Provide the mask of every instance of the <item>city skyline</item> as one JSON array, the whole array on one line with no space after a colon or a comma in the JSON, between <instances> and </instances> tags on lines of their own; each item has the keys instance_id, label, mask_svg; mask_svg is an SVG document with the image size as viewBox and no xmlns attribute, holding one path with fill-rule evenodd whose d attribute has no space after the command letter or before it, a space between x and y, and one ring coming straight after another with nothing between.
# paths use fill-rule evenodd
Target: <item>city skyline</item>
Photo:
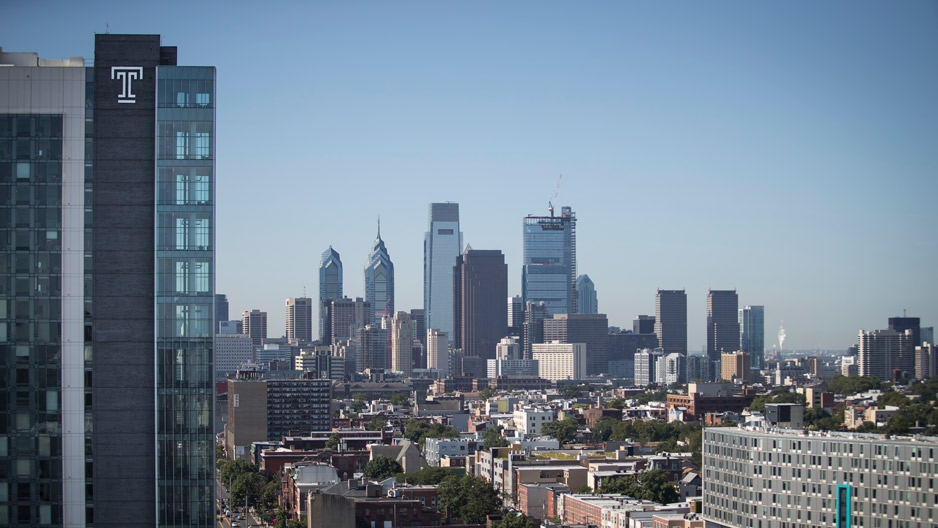
<instances>
[{"instance_id":1,"label":"city skyline","mask_svg":"<svg viewBox=\"0 0 938 528\"><path fill-rule=\"evenodd\" d=\"M283 300L318 288L314 263L330 244L342 253L348 272L345 296L364 297L357 269L365 262L378 213L395 268L397 311L422 307L422 247L428 203L458 201L464 245L502 250L508 265L509 295L521 295L522 217L547 214L547 204L568 205L578 214L577 271L592 278L610 324L627 329L636 315L653 313L656 289L686 289L688 350L698 354L705 342L707 289L737 289L740 305L765 305L766 347L771 350L782 319L787 333L785 349L843 349L857 342L857 330L885 329L887 318L907 313L931 327L938 323L935 282L928 265L938 257L938 212L930 203L937 190L938 71L930 57L938 44L933 3L913 2L887 6L849 4L682 6L596 4L590 7L534 4L301 6L285 4L263 10L183 4L140 5L133 12L104 1L95 7L59 4L56 18L30 3L0 7L0 44L6 52L34 51L44 58L93 57L93 32L161 34L179 49L181 63L218 66L217 292L227 294L232 314L258 309L269 313L270 336L284 333ZM860 253L874 240L888 250ZM174 6L185 6L187 17L173 16ZM272 272L269 254L283 255Z\"/></svg>"}]
</instances>

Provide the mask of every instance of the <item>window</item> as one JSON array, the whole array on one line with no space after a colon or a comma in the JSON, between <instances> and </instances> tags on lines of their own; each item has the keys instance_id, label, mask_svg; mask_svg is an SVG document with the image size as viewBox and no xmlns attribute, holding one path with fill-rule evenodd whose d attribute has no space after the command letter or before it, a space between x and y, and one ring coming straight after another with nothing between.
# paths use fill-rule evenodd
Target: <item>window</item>
<instances>
[{"instance_id":1,"label":"window","mask_svg":"<svg viewBox=\"0 0 938 528\"><path fill-rule=\"evenodd\" d=\"M210 240L209 219L207 218L195 218L194 235L195 236L194 245L199 249L208 249L210 245L209 240Z\"/></svg>"},{"instance_id":2,"label":"window","mask_svg":"<svg viewBox=\"0 0 938 528\"><path fill-rule=\"evenodd\" d=\"M175 159L186 159L189 153L188 136L188 132L182 131L176 131L176 146Z\"/></svg>"},{"instance_id":3,"label":"window","mask_svg":"<svg viewBox=\"0 0 938 528\"><path fill-rule=\"evenodd\" d=\"M183 204L187 203L189 191L189 184L188 177L184 174L176 174L176 197L175 204Z\"/></svg>"},{"instance_id":4,"label":"window","mask_svg":"<svg viewBox=\"0 0 938 528\"><path fill-rule=\"evenodd\" d=\"M200 107L207 107L210 103L210 93L196 93L196 104Z\"/></svg>"},{"instance_id":5,"label":"window","mask_svg":"<svg viewBox=\"0 0 938 528\"><path fill-rule=\"evenodd\" d=\"M175 249L182 249L180 250L188 249L188 232L189 222L188 218L176 218L175 229Z\"/></svg>"},{"instance_id":6,"label":"window","mask_svg":"<svg viewBox=\"0 0 938 528\"><path fill-rule=\"evenodd\" d=\"M175 271L175 282L176 286L175 289L176 293L188 293L189 275L189 262L176 262Z\"/></svg>"},{"instance_id":7,"label":"window","mask_svg":"<svg viewBox=\"0 0 938 528\"><path fill-rule=\"evenodd\" d=\"M210 156L210 135L206 132L196 132L196 142L195 155L197 159L208 159Z\"/></svg>"},{"instance_id":8,"label":"window","mask_svg":"<svg viewBox=\"0 0 938 528\"><path fill-rule=\"evenodd\" d=\"M178 107L184 108L188 106L189 100L189 93L185 92L177 92L176 97L176 102Z\"/></svg>"},{"instance_id":9,"label":"window","mask_svg":"<svg viewBox=\"0 0 938 528\"><path fill-rule=\"evenodd\" d=\"M194 200L200 204L207 204L210 200L210 186L209 188L210 178L208 175L196 175L194 182Z\"/></svg>"},{"instance_id":10,"label":"window","mask_svg":"<svg viewBox=\"0 0 938 528\"><path fill-rule=\"evenodd\" d=\"M210 291L210 280L209 261L197 261L195 264L195 272L194 276L195 280L195 291L198 293L206 293Z\"/></svg>"}]
</instances>

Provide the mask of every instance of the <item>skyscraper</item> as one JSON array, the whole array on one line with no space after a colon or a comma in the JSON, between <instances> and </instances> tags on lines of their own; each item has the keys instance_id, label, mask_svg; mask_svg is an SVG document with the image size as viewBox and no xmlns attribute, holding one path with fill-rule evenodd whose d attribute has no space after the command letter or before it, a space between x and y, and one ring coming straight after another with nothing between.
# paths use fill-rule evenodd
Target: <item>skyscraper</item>
<instances>
[{"instance_id":1,"label":"skyscraper","mask_svg":"<svg viewBox=\"0 0 938 528\"><path fill-rule=\"evenodd\" d=\"M508 334L520 337L522 333L524 318L524 302L520 296L513 296L508 298L507 302L508 316Z\"/></svg>"},{"instance_id":2,"label":"skyscraper","mask_svg":"<svg viewBox=\"0 0 938 528\"><path fill-rule=\"evenodd\" d=\"M895 379L895 373L908 374L911 378L914 374L915 364L914 351L915 353L914 336L912 329L908 329L902 332L886 329L887 330L860 331L858 337L858 353L857 358L858 372L859 376L874 376L883 381Z\"/></svg>"},{"instance_id":3,"label":"skyscraper","mask_svg":"<svg viewBox=\"0 0 938 528\"><path fill-rule=\"evenodd\" d=\"M638 334L651 334L655 333L655 323L656 319L655 316L643 315L638 315L633 321L633 333Z\"/></svg>"},{"instance_id":4,"label":"skyscraper","mask_svg":"<svg viewBox=\"0 0 938 528\"><path fill-rule=\"evenodd\" d=\"M912 330L913 346L918 346L922 344L920 326L920 317L915 317L898 316L888 318L888 329L901 333L907 330Z\"/></svg>"},{"instance_id":5,"label":"skyscraper","mask_svg":"<svg viewBox=\"0 0 938 528\"><path fill-rule=\"evenodd\" d=\"M586 375L594 376L608 372L608 320L606 314L557 314L543 320L543 342L578 343L585 343L586 365Z\"/></svg>"},{"instance_id":6,"label":"skyscraper","mask_svg":"<svg viewBox=\"0 0 938 528\"><path fill-rule=\"evenodd\" d=\"M372 312L370 303L361 298L351 299L344 297L340 299L333 299L329 306L329 320L331 324L330 333L332 340L330 344L338 344L356 337L359 329L369 324Z\"/></svg>"},{"instance_id":7,"label":"skyscraper","mask_svg":"<svg viewBox=\"0 0 938 528\"><path fill-rule=\"evenodd\" d=\"M540 343L544 342L544 320L547 316L547 308L544 302L534 303L529 301L525 306L525 317L523 325L522 343L524 359L532 359L532 345L536 343Z\"/></svg>"},{"instance_id":8,"label":"skyscraper","mask_svg":"<svg viewBox=\"0 0 938 528\"><path fill-rule=\"evenodd\" d=\"M740 342L740 349L750 356L752 370L760 370L764 368L764 352L765 348L764 335L764 306L746 306L739 310Z\"/></svg>"},{"instance_id":9,"label":"skyscraper","mask_svg":"<svg viewBox=\"0 0 938 528\"><path fill-rule=\"evenodd\" d=\"M456 260L462 249L462 235L459 224L459 205L455 203L430 203L429 208L428 229L425 234L424 249L424 301L425 323L427 328L436 328L453 337L453 271Z\"/></svg>"},{"instance_id":10,"label":"skyscraper","mask_svg":"<svg viewBox=\"0 0 938 528\"><path fill-rule=\"evenodd\" d=\"M86 68L81 58L47 62L34 53L0 53L0 162L0 197L0 244L0 309L0 340L15 358L17 375L2 387L0 467L5 467L0 525L17 526L212 526L214 467L213 409L214 241L214 68L177 67L175 47L161 46L159 35L95 35L95 66Z\"/></svg>"},{"instance_id":11,"label":"skyscraper","mask_svg":"<svg viewBox=\"0 0 938 528\"><path fill-rule=\"evenodd\" d=\"M343 271L341 259L339 253L330 246L327 250L323 252L319 269L319 339L321 343L328 344L332 342L331 329L331 322L329 318L329 304L334 299L343 299Z\"/></svg>"},{"instance_id":12,"label":"skyscraper","mask_svg":"<svg viewBox=\"0 0 938 528\"><path fill-rule=\"evenodd\" d=\"M737 350L740 345L740 326L738 318L738 297L735 290L708 290L707 303L707 355L713 361L720 361L722 352L731 352Z\"/></svg>"},{"instance_id":13,"label":"skyscraper","mask_svg":"<svg viewBox=\"0 0 938 528\"><path fill-rule=\"evenodd\" d=\"M436 329L427 329L427 369L437 369L439 376L442 380L449 376L449 359L448 338L446 334Z\"/></svg>"},{"instance_id":14,"label":"skyscraper","mask_svg":"<svg viewBox=\"0 0 938 528\"><path fill-rule=\"evenodd\" d=\"M215 294L215 303L214 322L213 333L220 333L220 323L223 321L228 321L229 313L229 303L225 294Z\"/></svg>"},{"instance_id":15,"label":"skyscraper","mask_svg":"<svg viewBox=\"0 0 938 528\"><path fill-rule=\"evenodd\" d=\"M267 313L254 308L253 310L242 312L242 332L250 336L252 340L254 347L258 349L263 346L264 342L267 338Z\"/></svg>"},{"instance_id":16,"label":"skyscraper","mask_svg":"<svg viewBox=\"0 0 938 528\"><path fill-rule=\"evenodd\" d=\"M487 359L494 359L496 346L507 333L507 266L502 252L498 250L475 250L468 248L465 253L457 258L454 273L454 325L455 331L454 346L461 349L465 356L475 356Z\"/></svg>"},{"instance_id":17,"label":"skyscraper","mask_svg":"<svg viewBox=\"0 0 938 528\"><path fill-rule=\"evenodd\" d=\"M656 299L656 310L654 330L658 337L659 346L663 349L664 354L676 353L687 354L687 298L684 290L662 290L658 289Z\"/></svg>"},{"instance_id":18,"label":"skyscraper","mask_svg":"<svg viewBox=\"0 0 938 528\"><path fill-rule=\"evenodd\" d=\"M294 345L303 342L312 342L312 299L307 297L286 298L285 312L286 320L286 336L289 343Z\"/></svg>"},{"instance_id":19,"label":"skyscraper","mask_svg":"<svg viewBox=\"0 0 938 528\"><path fill-rule=\"evenodd\" d=\"M594 283L585 273L576 278L577 308L577 312L584 314L598 314L598 301Z\"/></svg>"},{"instance_id":20,"label":"skyscraper","mask_svg":"<svg viewBox=\"0 0 938 528\"><path fill-rule=\"evenodd\" d=\"M412 353L414 340L412 323L409 312L397 311L391 322L391 370L397 372L402 372L407 378L413 375L413 364Z\"/></svg>"},{"instance_id":21,"label":"skyscraper","mask_svg":"<svg viewBox=\"0 0 938 528\"><path fill-rule=\"evenodd\" d=\"M524 218L523 229L523 249L522 296L525 302L545 302L548 316L560 313L577 313L576 299L576 218L570 206L563 206L560 217L550 216L546 217L528 216Z\"/></svg>"},{"instance_id":22,"label":"skyscraper","mask_svg":"<svg viewBox=\"0 0 938 528\"><path fill-rule=\"evenodd\" d=\"M368 258L364 269L365 299L370 303L371 311L371 325L378 325L382 316L392 316L394 309L394 268L385 244L380 235L380 224L379 222L378 234Z\"/></svg>"}]
</instances>

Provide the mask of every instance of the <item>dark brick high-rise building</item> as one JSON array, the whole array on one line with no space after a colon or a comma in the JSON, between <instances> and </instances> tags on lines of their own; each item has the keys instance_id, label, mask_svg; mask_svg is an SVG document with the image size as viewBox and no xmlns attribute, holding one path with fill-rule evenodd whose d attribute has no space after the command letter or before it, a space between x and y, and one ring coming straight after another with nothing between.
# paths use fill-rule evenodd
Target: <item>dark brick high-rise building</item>
<instances>
[{"instance_id":1,"label":"dark brick high-rise building","mask_svg":"<svg viewBox=\"0 0 938 528\"><path fill-rule=\"evenodd\" d=\"M454 270L454 345L463 351L465 356L475 356L487 359L494 359L496 346L500 339L507 335L507 266L502 252L498 250L478 250L469 249L457 258Z\"/></svg>"}]
</instances>

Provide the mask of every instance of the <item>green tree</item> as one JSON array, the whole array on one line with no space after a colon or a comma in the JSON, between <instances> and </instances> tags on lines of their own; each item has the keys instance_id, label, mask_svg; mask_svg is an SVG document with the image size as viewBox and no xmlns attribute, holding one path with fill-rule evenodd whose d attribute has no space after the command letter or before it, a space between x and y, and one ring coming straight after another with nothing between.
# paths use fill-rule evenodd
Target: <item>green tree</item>
<instances>
[{"instance_id":1,"label":"green tree","mask_svg":"<svg viewBox=\"0 0 938 528\"><path fill-rule=\"evenodd\" d=\"M508 440L501 435L501 427L494 427L485 430L483 437L484 439L483 448L487 450L498 447L507 447L509 444Z\"/></svg>"},{"instance_id":2,"label":"green tree","mask_svg":"<svg viewBox=\"0 0 938 528\"><path fill-rule=\"evenodd\" d=\"M387 478L395 474L404 472L402 466L395 460L389 457L383 456L377 456L365 465L364 475L369 478L380 480Z\"/></svg>"},{"instance_id":3,"label":"green tree","mask_svg":"<svg viewBox=\"0 0 938 528\"><path fill-rule=\"evenodd\" d=\"M609 441L617 424L621 423L621 421L611 417L605 416L598 420L592 429L593 438L598 441L602 442Z\"/></svg>"},{"instance_id":4,"label":"green tree","mask_svg":"<svg viewBox=\"0 0 938 528\"><path fill-rule=\"evenodd\" d=\"M494 528L538 528L539 524L533 519L529 518L522 513L514 512L508 512L503 516L503 520L493 525Z\"/></svg>"},{"instance_id":5,"label":"green tree","mask_svg":"<svg viewBox=\"0 0 938 528\"><path fill-rule=\"evenodd\" d=\"M411 418L405 426L403 433L404 437L421 446L423 446L426 438L455 438L459 437L459 432L455 428L436 423L429 423Z\"/></svg>"},{"instance_id":6,"label":"green tree","mask_svg":"<svg viewBox=\"0 0 938 528\"><path fill-rule=\"evenodd\" d=\"M365 429L369 431L381 431L388 422L387 418L382 417L378 416L380 417L375 417L371 420L365 425Z\"/></svg>"},{"instance_id":7,"label":"green tree","mask_svg":"<svg viewBox=\"0 0 938 528\"><path fill-rule=\"evenodd\" d=\"M546 423L541 426L541 430L542 434L548 435L558 440L561 445L567 444L573 442L576 436L579 426L579 424L576 419L568 417L561 420L556 420Z\"/></svg>"},{"instance_id":8,"label":"green tree","mask_svg":"<svg viewBox=\"0 0 938 528\"><path fill-rule=\"evenodd\" d=\"M447 478L453 475L453 472L447 468L428 466L416 472L406 474L402 473L394 475L398 481L414 485L437 485Z\"/></svg>"},{"instance_id":9,"label":"green tree","mask_svg":"<svg viewBox=\"0 0 938 528\"><path fill-rule=\"evenodd\" d=\"M326 442L325 447L329 449L334 450L338 449L342 439L342 436L338 433L333 433Z\"/></svg>"},{"instance_id":10,"label":"green tree","mask_svg":"<svg viewBox=\"0 0 938 528\"><path fill-rule=\"evenodd\" d=\"M625 400L621 398L615 398L607 403L606 407L620 410L625 408Z\"/></svg>"},{"instance_id":11,"label":"green tree","mask_svg":"<svg viewBox=\"0 0 938 528\"><path fill-rule=\"evenodd\" d=\"M880 409L884 409L888 405L901 407L905 407L912 402L904 395L894 391L890 391L881 395L877 400L877 404Z\"/></svg>"},{"instance_id":12,"label":"green tree","mask_svg":"<svg viewBox=\"0 0 938 528\"><path fill-rule=\"evenodd\" d=\"M589 391L590 389L589 385L584 386L568 384L563 386L559 387L559 391L561 395L564 399L572 399L579 398L583 394L584 390Z\"/></svg>"},{"instance_id":13,"label":"green tree","mask_svg":"<svg viewBox=\"0 0 938 528\"><path fill-rule=\"evenodd\" d=\"M641 393L635 396L636 402L640 405L645 405L651 401L665 402L667 397L668 393L666 389L661 389L648 392Z\"/></svg>"},{"instance_id":14,"label":"green tree","mask_svg":"<svg viewBox=\"0 0 938 528\"><path fill-rule=\"evenodd\" d=\"M237 505L245 504L245 498L249 507L258 507L262 505L262 497L264 488L267 484L267 479L258 472L248 472L240 475L233 480L230 490L232 504Z\"/></svg>"},{"instance_id":15,"label":"green tree","mask_svg":"<svg viewBox=\"0 0 938 528\"><path fill-rule=\"evenodd\" d=\"M880 388L881 384L880 380L873 376L850 376L834 375L828 382L828 389L835 393L843 396L847 396L868 391L874 389Z\"/></svg>"},{"instance_id":16,"label":"green tree","mask_svg":"<svg viewBox=\"0 0 938 528\"><path fill-rule=\"evenodd\" d=\"M395 392L390 395L389 399L390 403L396 406L401 406L405 405L409 403L409 398L407 394L403 392Z\"/></svg>"},{"instance_id":17,"label":"green tree","mask_svg":"<svg viewBox=\"0 0 938 528\"><path fill-rule=\"evenodd\" d=\"M470 474L460 477L450 477L443 481L438 487L439 500L447 518L458 518L469 524L484 522L486 515L499 511L501 502L495 489L485 480Z\"/></svg>"},{"instance_id":18,"label":"green tree","mask_svg":"<svg viewBox=\"0 0 938 528\"><path fill-rule=\"evenodd\" d=\"M648 500L664 504L676 502L679 496L673 484L668 480L669 474L659 469L648 471L639 474L637 480L625 477L606 482L599 488L598 493L620 493L644 500Z\"/></svg>"},{"instance_id":19,"label":"green tree","mask_svg":"<svg viewBox=\"0 0 938 528\"><path fill-rule=\"evenodd\" d=\"M495 393L491 388L487 387L484 387L478 394L479 398L483 400L487 400L495 395Z\"/></svg>"},{"instance_id":20,"label":"green tree","mask_svg":"<svg viewBox=\"0 0 938 528\"><path fill-rule=\"evenodd\" d=\"M230 487L235 480L244 474L253 473L258 473L258 468L252 464L242 459L235 460L226 462L219 470L219 475L222 483L230 493Z\"/></svg>"}]
</instances>

